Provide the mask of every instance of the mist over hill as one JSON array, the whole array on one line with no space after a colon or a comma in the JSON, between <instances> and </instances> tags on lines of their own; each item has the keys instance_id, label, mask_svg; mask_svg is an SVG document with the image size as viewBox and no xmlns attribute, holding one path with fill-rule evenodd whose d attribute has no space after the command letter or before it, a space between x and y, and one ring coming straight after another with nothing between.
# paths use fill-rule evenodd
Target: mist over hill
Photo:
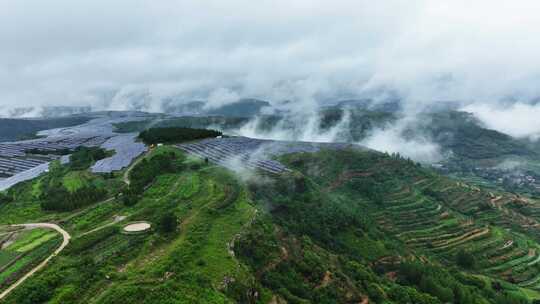
<instances>
[{"instance_id":1,"label":"mist over hill","mask_svg":"<svg viewBox=\"0 0 540 304\"><path fill-rule=\"evenodd\" d=\"M146 303L155 304L540 304L540 66L539 1L325 0L132 1L15 0L0 3L0 302L12 304Z\"/></svg>"}]
</instances>

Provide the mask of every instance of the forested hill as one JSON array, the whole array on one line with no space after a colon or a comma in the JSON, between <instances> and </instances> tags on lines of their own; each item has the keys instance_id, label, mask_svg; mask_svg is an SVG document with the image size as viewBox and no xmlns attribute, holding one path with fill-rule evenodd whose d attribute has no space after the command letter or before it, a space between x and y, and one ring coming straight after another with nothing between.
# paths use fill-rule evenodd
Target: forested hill
<instances>
[{"instance_id":1,"label":"forested hill","mask_svg":"<svg viewBox=\"0 0 540 304\"><path fill-rule=\"evenodd\" d=\"M88 121L90 118L79 116L72 117L53 118L39 119L12 119L0 118L0 142L13 141L23 139L34 138L38 131L56 128L73 126L82 124Z\"/></svg>"},{"instance_id":2,"label":"forested hill","mask_svg":"<svg viewBox=\"0 0 540 304\"><path fill-rule=\"evenodd\" d=\"M316 153L297 153L281 156L279 160L293 171L284 174L252 173L238 175L223 168L185 155L180 149L165 145L152 150L129 171L97 176L87 171L89 150L78 152L85 165L55 166L48 174L10 189L0 200L0 223L57 222L72 235L72 241L60 255L6 298L6 303L350 303L403 303L524 304L540 298L540 227L540 203L534 200L502 192L490 192L439 175L402 156L363 150L322 150ZM29 259L23 259L0 277L0 289L19 275ZM67 199L67 208L54 208L46 198L59 188ZM142 221L151 224L152 230L135 234L124 232L125 225ZM0 251L5 260L17 256L9 251Z\"/></svg>"}]
</instances>

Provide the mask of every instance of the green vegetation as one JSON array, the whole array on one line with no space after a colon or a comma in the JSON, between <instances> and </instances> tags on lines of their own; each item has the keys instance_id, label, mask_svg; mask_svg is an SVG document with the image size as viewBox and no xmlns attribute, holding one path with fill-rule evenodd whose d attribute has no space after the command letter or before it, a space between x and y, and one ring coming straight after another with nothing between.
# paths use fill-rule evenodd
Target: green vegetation
<instances>
[{"instance_id":1,"label":"green vegetation","mask_svg":"<svg viewBox=\"0 0 540 304\"><path fill-rule=\"evenodd\" d=\"M88 172L82 171L70 171L63 177L62 182L63 186L71 193L72 193L80 189L88 186L90 181L91 181L92 177Z\"/></svg>"},{"instance_id":2,"label":"green vegetation","mask_svg":"<svg viewBox=\"0 0 540 304\"><path fill-rule=\"evenodd\" d=\"M177 143L207 138L214 138L223 134L219 131L203 129L184 128L176 127L171 127L167 128L153 128L143 131L139 134L139 138L143 140L147 144L170 143Z\"/></svg>"},{"instance_id":3,"label":"green vegetation","mask_svg":"<svg viewBox=\"0 0 540 304\"><path fill-rule=\"evenodd\" d=\"M142 159L129 173L130 186L122 192L122 200L126 206L132 206L136 204L140 198L141 195L156 178L157 177L163 174L177 172L181 170L183 166L184 155L179 153L177 149L166 153L156 153L150 157ZM165 150L163 148L160 152Z\"/></svg>"},{"instance_id":4,"label":"green vegetation","mask_svg":"<svg viewBox=\"0 0 540 304\"><path fill-rule=\"evenodd\" d=\"M475 258L471 253L466 251L465 249L461 249L456 255L456 261L457 265L467 269L472 269L474 268L476 263Z\"/></svg>"},{"instance_id":5,"label":"green vegetation","mask_svg":"<svg viewBox=\"0 0 540 304\"><path fill-rule=\"evenodd\" d=\"M19 287L6 299L6 303L282 303L444 303L530 303L540 295L540 231L533 223L540 218L540 204L503 192L494 193L440 176L401 156L357 150L325 151L285 155L279 159L293 171L281 175L258 176L242 179L227 170L184 155L180 150L165 146L154 149L128 172L129 185L122 185L119 177L93 175L76 167L54 165L48 174L12 189L7 193L14 201L0 205L0 222L58 221L73 236L70 245L45 268ZM39 205L45 195L55 195L52 187L65 189L67 198L90 186L105 193L101 200L77 206L77 210L54 209L45 213ZM33 253L57 239L48 232L34 231L25 235L9 253L0 254L0 265L10 263L22 251ZM144 234L126 234L121 230L129 222L148 221L156 229ZM21 266L13 264L12 274Z\"/></svg>"},{"instance_id":6,"label":"green vegetation","mask_svg":"<svg viewBox=\"0 0 540 304\"><path fill-rule=\"evenodd\" d=\"M28 252L44 243L58 235L56 232L43 229L35 229L33 230L25 231L21 232L17 238L17 241L7 247L11 251L24 252Z\"/></svg>"},{"instance_id":7,"label":"green vegetation","mask_svg":"<svg viewBox=\"0 0 540 304\"><path fill-rule=\"evenodd\" d=\"M177 219L174 213L168 212L167 212L160 217L159 222L159 226L160 231L166 233L170 233L175 231L177 227Z\"/></svg>"},{"instance_id":8,"label":"green vegetation","mask_svg":"<svg viewBox=\"0 0 540 304\"><path fill-rule=\"evenodd\" d=\"M106 151L100 148L94 148L96 147L90 148L82 146L75 149L74 153L70 156L70 160L69 167L74 170L84 170L89 168L93 163L97 161L105 158L109 156Z\"/></svg>"},{"instance_id":9,"label":"green vegetation","mask_svg":"<svg viewBox=\"0 0 540 304\"><path fill-rule=\"evenodd\" d=\"M13 201L13 197L5 193L0 192L0 205L3 204L9 203Z\"/></svg>"},{"instance_id":10,"label":"green vegetation","mask_svg":"<svg viewBox=\"0 0 540 304\"><path fill-rule=\"evenodd\" d=\"M95 155L101 155L108 153L94 149L79 149L72 154L73 163L62 165L58 162L50 163L49 172L32 181L21 183L0 194L0 217L0 224L38 222L46 222L54 219L58 220L61 213L66 212L99 202L107 197L113 196L122 190L123 182L117 178L106 175L95 175L90 173L88 169L96 158Z\"/></svg>"},{"instance_id":11,"label":"green vegetation","mask_svg":"<svg viewBox=\"0 0 540 304\"><path fill-rule=\"evenodd\" d=\"M231 276L244 285L249 284L249 275L238 261L231 257L226 244L240 233L254 216L254 207L250 205L244 188L238 189L236 199L225 207L221 204L226 199L225 188L240 184L228 182L235 177L221 168L208 167L201 163L200 169L193 171L187 168L177 173L161 173L142 195L139 204L130 207L112 202L93 207L66 222L66 227L78 227L91 218L96 222L103 218L100 214L112 212L131 215L126 221L146 220L157 225L164 218L180 219L180 228L178 233L127 235L119 232L119 226L111 226L79 237L75 236L70 245L53 263L18 289L7 299L7 303L37 303L41 302L64 303L97 301L103 303L147 302L166 303L172 298L189 303L231 302L219 287L224 277ZM170 151L159 149L149 156L149 161L161 155L168 156ZM190 188L190 194L183 191L184 186ZM184 158L178 157L181 163Z\"/></svg>"},{"instance_id":12,"label":"green vegetation","mask_svg":"<svg viewBox=\"0 0 540 304\"><path fill-rule=\"evenodd\" d=\"M108 155L103 149L82 147L75 150L70 159L70 163L66 166L51 165L50 173L41 179L39 183L39 188L34 191L38 195L37 198L40 202L42 209L49 211L71 211L99 201L105 199L108 191L102 187L102 180L89 174L86 170L96 161L104 158Z\"/></svg>"},{"instance_id":13,"label":"green vegetation","mask_svg":"<svg viewBox=\"0 0 540 304\"><path fill-rule=\"evenodd\" d=\"M0 269L3 269L7 265L13 261L18 255L17 253L5 250L1 250L0 253Z\"/></svg>"},{"instance_id":14,"label":"green vegetation","mask_svg":"<svg viewBox=\"0 0 540 304\"><path fill-rule=\"evenodd\" d=\"M39 155L66 155L71 153L71 150L69 149L63 149L51 151L52 150L45 150L34 148L32 149L26 150L25 153Z\"/></svg>"},{"instance_id":15,"label":"green vegetation","mask_svg":"<svg viewBox=\"0 0 540 304\"><path fill-rule=\"evenodd\" d=\"M14 282L28 271L34 267L53 252L55 248L59 246L60 238L56 232L50 230L40 229L34 229L32 230L20 230L9 232L0 232L0 244L2 244L3 237L9 239L9 243L6 243L0 251L0 292Z\"/></svg>"}]
</instances>

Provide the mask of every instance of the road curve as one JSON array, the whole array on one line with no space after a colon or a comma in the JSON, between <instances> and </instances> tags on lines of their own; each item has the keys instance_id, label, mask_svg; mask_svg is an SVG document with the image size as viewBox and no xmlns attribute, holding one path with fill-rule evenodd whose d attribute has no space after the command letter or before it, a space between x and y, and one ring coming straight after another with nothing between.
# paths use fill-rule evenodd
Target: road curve
<instances>
[{"instance_id":1,"label":"road curve","mask_svg":"<svg viewBox=\"0 0 540 304\"><path fill-rule=\"evenodd\" d=\"M67 232L59 226L55 224L49 223L31 223L27 224L10 225L13 227L23 227L27 229L42 228L48 229L52 229L60 233L63 237L63 241L61 245L48 257L38 265L18 280L7 289L0 294L0 301L35 273L45 267L48 262L54 257L60 253L69 243L71 237L68 232Z\"/></svg>"},{"instance_id":2,"label":"road curve","mask_svg":"<svg viewBox=\"0 0 540 304\"><path fill-rule=\"evenodd\" d=\"M131 163L125 171L123 176L123 180L125 184L130 185L129 174L134 167L147 156L151 149L140 156L135 161Z\"/></svg>"}]
</instances>

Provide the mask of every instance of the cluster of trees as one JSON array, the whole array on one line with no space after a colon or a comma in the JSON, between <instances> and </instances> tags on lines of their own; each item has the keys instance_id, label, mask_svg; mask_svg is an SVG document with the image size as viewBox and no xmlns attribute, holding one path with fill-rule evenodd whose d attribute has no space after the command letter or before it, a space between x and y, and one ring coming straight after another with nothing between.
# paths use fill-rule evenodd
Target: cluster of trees
<instances>
[{"instance_id":1,"label":"cluster of trees","mask_svg":"<svg viewBox=\"0 0 540 304\"><path fill-rule=\"evenodd\" d=\"M91 183L82 186L74 191L70 191L64 186L63 181L65 175L70 171L85 170L89 168L95 161L107 157L107 153L102 148L94 148L80 147L74 150L70 158L71 162L68 166L62 166L54 162L50 167L49 175L44 176L40 184L41 192L38 198L42 209L50 211L58 211L62 212L74 210L102 200L107 196L108 190Z\"/></svg>"},{"instance_id":2,"label":"cluster of trees","mask_svg":"<svg viewBox=\"0 0 540 304\"><path fill-rule=\"evenodd\" d=\"M378 205L383 205L383 185L379 183L369 176L364 178L358 179L353 180L351 186L355 188L359 193L373 202Z\"/></svg>"},{"instance_id":3,"label":"cluster of trees","mask_svg":"<svg viewBox=\"0 0 540 304\"><path fill-rule=\"evenodd\" d=\"M461 249L456 255L456 263L460 266L467 269L473 269L476 265L476 259L474 255L467 251L463 249Z\"/></svg>"},{"instance_id":4,"label":"cluster of trees","mask_svg":"<svg viewBox=\"0 0 540 304\"><path fill-rule=\"evenodd\" d=\"M159 220L158 227L159 231L165 233L171 233L175 231L177 227L177 218L173 212L165 212L165 213L161 215Z\"/></svg>"},{"instance_id":5,"label":"cluster of trees","mask_svg":"<svg viewBox=\"0 0 540 304\"><path fill-rule=\"evenodd\" d=\"M9 203L13 201L14 200L12 196L6 193L4 193L0 192L0 205L5 203Z\"/></svg>"},{"instance_id":6,"label":"cluster of trees","mask_svg":"<svg viewBox=\"0 0 540 304\"><path fill-rule=\"evenodd\" d=\"M32 148L25 151L25 152L29 154L40 155L66 155L72 152L71 151L71 150L66 148L58 150L52 150L54 151L48 150L44 150L36 148Z\"/></svg>"},{"instance_id":7,"label":"cluster of trees","mask_svg":"<svg viewBox=\"0 0 540 304\"><path fill-rule=\"evenodd\" d=\"M108 156L106 151L104 149L96 147L90 147L92 148L82 146L77 148L76 148L70 158L70 163L69 165L71 169L76 170L84 170L89 168L93 163L97 161L105 158Z\"/></svg>"},{"instance_id":8,"label":"cluster of trees","mask_svg":"<svg viewBox=\"0 0 540 304\"><path fill-rule=\"evenodd\" d=\"M276 222L286 227L291 231L301 235L308 235L318 242L326 244L334 248L341 247L340 243L335 236L341 232L351 227L357 227L361 229L368 229L369 225L362 206L356 203L352 204L348 202L336 200L322 192L314 191L314 185L302 176L285 175L276 178L274 183L268 184L254 181L248 185L256 200L260 200L265 205L270 207Z\"/></svg>"},{"instance_id":9,"label":"cluster of trees","mask_svg":"<svg viewBox=\"0 0 540 304\"><path fill-rule=\"evenodd\" d=\"M61 211L61 212L74 210L104 199L108 192L93 185L89 185L78 189L73 192L69 192L65 187L50 187L40 198L41 207L45 210L52 211Z\"/></svg>"},{"instance_id":10,"label":"cluster of trees","mask_svg":"<svg viewBox=\"0 0 540 304\"><path fill-rule=\"evenodd\" d=\"M202 129L187 128L179 127L170 127L166 128L151 128L147 130L143 131L139 134L139 138L146 144L169 143L176 143L214 137L221 136L222 132L214 130Z\"/></svg>"},{"instance_id":11,"label":"cluster of trees","mask_svg":"<svg viewBox=\"0 0 540 304\"><path fill-rule=\"evenodd\" d=\"M432 295L438 299L441 303L452 303L473 304L480 303L513 304L524 304L529 302L525 297L502 290L502 288L493 288L483 280L470 275L466 275L454 269L448 270L440 266L413 261L400 263L398 282L403 285L414 286L424 292Z\"/></svg>"}]
</instances>

